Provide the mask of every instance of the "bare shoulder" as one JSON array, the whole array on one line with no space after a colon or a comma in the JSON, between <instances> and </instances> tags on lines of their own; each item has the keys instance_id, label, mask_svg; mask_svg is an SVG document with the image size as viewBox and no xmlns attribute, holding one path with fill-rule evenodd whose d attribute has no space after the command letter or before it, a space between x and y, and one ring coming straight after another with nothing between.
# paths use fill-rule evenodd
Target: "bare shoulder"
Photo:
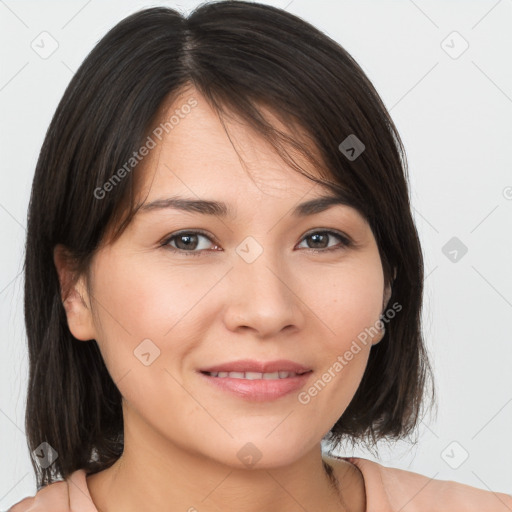
<instances>
[{"instance_id":1,"label":"bare shoulder","mask_svg":"<svg viewBox=\"0 0 512 512\"><path fill-rule=\"evenodd\" d=\"M512 508L512 496L505 493L492 491L475 487L455 481L438 479L412 471L389 467L364 459L358 459L357 464L366 475L373 483L378 482L378 486L384 490L390 505L390 510L413 511L428 511L434 508L439 512L450 512L454 510L462 512L510 512Z\"/></svg>"},{"instance_id":2,"label":"bare shoulder","mask_svg":"<svg viewBox=\"0 0 512 512\"><path fill-rule=\"evenodd\" d=\"M356 512L365 512L366 508L366 494L364 480L363 476L359 469L353 464L345 460L324 455L323 459L333 468L333 472L341 486L341 491L345 502L349 510Z\"/></svg>"},{"instance_id":3,"label":"bare shoulder","mask_svg":"<svg viewBox=\"0 0 512 512\"><path fill-rule=\"evenodd\" d=\"M10 508L9 508L7 512L24 512L29 511L29 510L32 506L35 499L34 497L27 497L15 504Z\"/></svg>"},{"instance_id":4,"label":"bare shoulder","mask_svg":"<svg viewBox=\"0 0 512 512\"><path fill-rule=\"evenodd\" d=\"M7 512L29 512L58 510L64 512L70 512L68 493L68 487L66 481L57 481L44 487L37 492L35 496L25 498L11 507Z\"/></svg>"},{"instance_id":5,"label":"bare shoulder","mask_svg":"<svg viewBox=\"0 0 512 512\"><path fill-rule=\"evenodd\" d=\"M441 497L443 497L448 505L462 507L469 512L485 510L491 512L508 512L512 510L512 495L500 492L495 492L450 480L435 480L436 494Z\"/></svg>"}]
</instances>

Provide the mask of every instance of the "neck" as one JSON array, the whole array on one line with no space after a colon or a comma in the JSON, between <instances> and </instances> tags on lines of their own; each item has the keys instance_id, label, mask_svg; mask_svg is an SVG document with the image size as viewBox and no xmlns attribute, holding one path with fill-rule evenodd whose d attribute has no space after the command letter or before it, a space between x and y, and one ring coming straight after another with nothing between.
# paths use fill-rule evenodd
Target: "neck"
<instances>
[{"instance_id":1,"label":"neck","mask_svg":"<svg viewBox=\"0 0 512 512\"><path fill-rule=\"evenodd\" d=\"M125 424L124 451L120 458L109 468L86 478L88 487L95 506L100 512L118 512L176 510L191 512L211 512L221 510L225 512L288 512L299 510L325 510L341 512L347 510L344 497L338 490L351 487L338 481L340 476L323 457L320 443L299 458L269 466L258 463L251 467L229 465L173 443L159 435L144 422L131 421Z\"/></svg>"}]
</instances>

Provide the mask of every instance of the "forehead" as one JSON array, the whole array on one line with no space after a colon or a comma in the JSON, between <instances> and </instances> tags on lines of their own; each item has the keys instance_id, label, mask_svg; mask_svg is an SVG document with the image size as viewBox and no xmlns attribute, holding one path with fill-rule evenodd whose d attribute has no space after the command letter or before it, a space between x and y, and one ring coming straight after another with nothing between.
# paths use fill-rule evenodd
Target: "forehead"
<instances>
[{"instance_id":1,"label":"forehead","mask_svg":"<svg viewBox=\"0 0 512 512\"><path fill-rule=\"evenodd\" d=\"M152 148L136 168L134 175L137 195L148 201L157 197L163 192L176 191L198 196L217 195L224 191L232 195L247 191L251 186L261 194L277 194L286 193L300 196L314 188L321 194L320 186L290 167L276 151L271 144L240 119L229 113L220 119L205 98L193 87L181 92L174 100L163 105L158 119L149 133ZM262 107L261 111L272 126L297 140L302 140L308 136L295 125L284 123L268 109ZM287 146L286 150L295 163L312 175L319 176L319 170L299 152ZM315 157L320 158L312 143L307 146Z\"/></svg>"},{"instance_id":2,"label":"forehead","mask_svg":"<svg viewBox=\"0 0 512 512\"><path fill-rule=\"evenodd\" d=\"M242 217L245 211L248 216L282 213L286 211L297 218L323 211L333 204L344 205L345 209L366 221L359 211L353 207L353 202L348 194L344 198L333 200L333 193L325 187L309 179L290 166L276 151L271 144L239 118L228 114L220 119L217 113L197 90L189 88L161 109L160 117L149 135L156 144L136 170L135 180L137 203L143 205L139 213L158 210L167 212L176 211L213 215L233 219ZM297 125L285 124L268 109L262 108L262 112L275 128L303 142L308 137ZM294 151L287 147L287 151L295 163L312 175L320 177L318 169L298 151ZM315 158L321 161L312 143L309 147Z\"/></svg>"}]
</instances>

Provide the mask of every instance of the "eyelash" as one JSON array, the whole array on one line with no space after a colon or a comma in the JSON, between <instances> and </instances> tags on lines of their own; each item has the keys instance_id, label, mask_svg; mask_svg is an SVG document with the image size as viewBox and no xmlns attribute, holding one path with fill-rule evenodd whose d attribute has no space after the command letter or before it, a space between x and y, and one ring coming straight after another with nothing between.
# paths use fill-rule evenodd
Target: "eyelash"
<instances>
[{"instance_id":1,"label":"eyelash","mask_svg":"<svg viewBox=\"0 0 512 512\"><path fill-rule=\"evenodd\" d=\"M176 238L186 235L201 235L205 237L213 243L216 244L207 233L199 230L195 230L191 231L183 231L173 234L162 241L160 245L174 253L184 254L186 256L201 256L206 249L195 251L187 251L170 246L169 243ZM336 246L324 249L317 249L307 248L307 250L315 254L318 253L328 253L347 248L352 246L352 241L344 235L336 231L328 230L318 230L305 234L301 241L314 235L317 234L331 235L337 237L341 242L341 244Z\"/></svg>"}]
</instances>

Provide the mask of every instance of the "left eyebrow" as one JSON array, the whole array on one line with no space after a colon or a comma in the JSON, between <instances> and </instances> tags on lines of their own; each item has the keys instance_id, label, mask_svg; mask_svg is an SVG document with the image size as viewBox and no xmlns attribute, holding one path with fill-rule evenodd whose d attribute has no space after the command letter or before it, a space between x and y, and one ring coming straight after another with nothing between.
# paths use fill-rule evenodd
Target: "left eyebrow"
<instances>
[{"instance_id":1,"label":"left eyebrow","mask_svg":"<svg viewBox=\"0 0 512 512\"><path fill-rule=\"evenodd\" d=\"M140 209L141 213L164 209L171 209L208 215L224 218L228 216L233 217L234 213L232 207L221 201L186 198L184 197L175 196L167 198L158 199L148 203L144 203ZM299 218L320 213L336 205L343 205L353 208L354 204L346 198L328 195L319 197L302 203L298 205L292 210L291 215Z\"/></svg>"}]
</instances>

